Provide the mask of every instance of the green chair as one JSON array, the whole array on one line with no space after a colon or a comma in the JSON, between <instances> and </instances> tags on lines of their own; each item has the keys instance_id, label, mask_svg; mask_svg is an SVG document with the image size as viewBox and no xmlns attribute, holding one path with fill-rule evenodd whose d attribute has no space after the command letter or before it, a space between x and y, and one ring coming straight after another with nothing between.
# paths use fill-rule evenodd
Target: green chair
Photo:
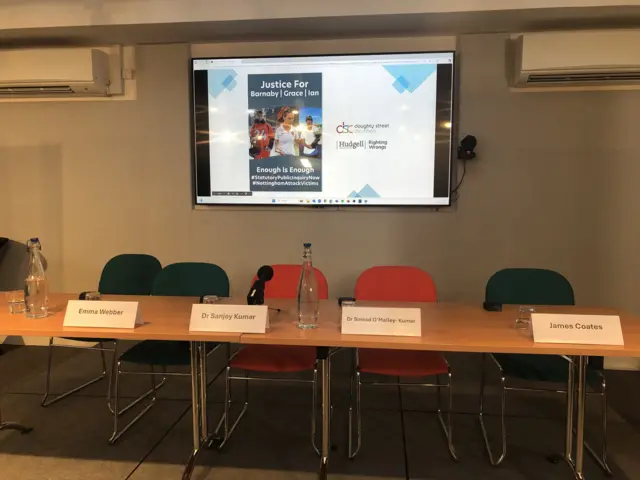
<instances>
[{"instance_id":1,"label":"green chair","mask_svg":"<svg viewBox=\"0 0 640 480\"><path fill-rule=\"evenodd\" d=\"M155 257L151 255L141 254L123 254L112 258L104 267L100 280L98 289L100 293L116 295L149 295L152 293L153 283L158 273L162 270L162 266L159 260Z\"/></svg>"},{"instance_id":2,"label":"green chair","mask_svg":"<svg viewBox=\"0 0 640 480\"><path fill-rule=\"evenodd\" d=\"M184 367L190 365L190 342L145 340L132 347L114 360L114 428L110 441L112 445L156 403L156 390L163 385L167 376L189 376L191 373L175 372L167 372L167 367ZM153 284L152 295L161 296L188 296L201 297L208 295L229 296L229 279L223 269L216 265L205 263L176 263L166 266L156 277ZM123 408L119 406L120 374L149 375L151 379L151 388ZM145 399L150 401L130 422L120 429L119 420L122 415ZM132 370L123 370L123 364L140 365L149 367L149 371ZM207 343L206 348L208 354L219 349L220 343ZM158 385L155 378L158 374L164 376ZM154 371L157 366L161 367L162 373Z\"/></svg>"},{"instance_id":3,"label":"green chair","mask_svg":"<svg viewBox=\"0 0 640 480\"><path fill-rule=\"evenodd\" d=\"M498 367L501 377L501 430L502 450L500 456L495 458L491 450L487 432L483 420L484 411L485 359L487 355L483 355L479 415L480 423L488 455L492 465L497 466L503 461L506 455L506 431L505 424L506 392L512 391L556 392L568 395L568 389L525 387L513 387L509 385L512 380L546 383L562 383L567 385L571 369L576 368L568 357L548 355L503 354L490 354L491 362ZM573 288L567 279L555 271L543 269L510 268L496 272L489 280L486 286L485 299L487 303L525 305L575 305ZM607 462L606 426L607 419L606 381L603 371L603 357L590 358L587 378L595 393L600 396L603 429L602 434L602 448L600 458L586 442L586 447L607 474L612 474Z\"/></svg>"},{"instance_id":4,"label":"green chair","mask_svg":"<svg viewBox=\"0 0 640 480\"><path fill-rule=\"evenodd\" d=\"M110 352L115 357L118 342L114 339L90 338L63 338L67 340L89 342L93 345L88 347L75 345L56 344L52 336L49 340L49 350L47 371L45 383L45 392L41 404L45 408L101 380L107 376L107 364L104 352ZM161 263L154 256L143 254L122 254L110 259L104 267L100 278L98 290L103 294L132 295L151 295L153 280L162 269ZM51 392L51 374L54 350L58 347L100 351L102 363L102 374L66 392L54 396ZM111 405L111 381L110 379L107 396L109 409L113 412ZM104 343L111 344L111 347L105 347Z\"/></svg>"}]
</instances>

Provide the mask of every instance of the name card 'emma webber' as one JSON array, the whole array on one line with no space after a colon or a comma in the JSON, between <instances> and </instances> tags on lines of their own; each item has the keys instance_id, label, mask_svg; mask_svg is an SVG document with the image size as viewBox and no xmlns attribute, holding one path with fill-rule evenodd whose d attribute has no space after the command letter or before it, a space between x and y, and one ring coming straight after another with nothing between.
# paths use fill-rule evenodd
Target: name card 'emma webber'
<instances>
[{"instance_id":1,"label":"name card 'emma webber'","mask_svg":"<svg viewBox=\"0 0 640 480\"><path fill-rule=\"evenodd\" d=\"M122 315L125 313L121 310L109 309L88 309L78 308L78 314L83 315Z\"/></svg>"},{"instance_id":2,"label":"name card 'emma webber'","mask_svg":"<svg viewBox=\"0 0 640 480\"><path fill-rule=\"evenodd\" d=\"M63 325L67 327L110 328L125 329L134 328L143 323L141 314L138 302L124 301L110 301L70 300L67 305Z\"/></svg>"}]
</instances>

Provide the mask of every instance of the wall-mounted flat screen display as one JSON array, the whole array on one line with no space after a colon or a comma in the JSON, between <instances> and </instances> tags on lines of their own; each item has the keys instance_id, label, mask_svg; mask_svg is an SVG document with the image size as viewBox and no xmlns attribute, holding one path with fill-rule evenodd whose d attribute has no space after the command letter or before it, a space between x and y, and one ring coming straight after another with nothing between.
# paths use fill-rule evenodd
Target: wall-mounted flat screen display
<instances>
[{"instance_id":1,"label":"wall-mounted flat screen display","mask_svg":"<svg viewBox=\"0 0 640 480\"><path fill-rule=\"evenodd\" d=\"M441 206L450 204L451 184L454 60L454 52L242 58L192 58L192 79L195 191L195 204L201 205L394 206Z\"/></svg>"}]
</instances>

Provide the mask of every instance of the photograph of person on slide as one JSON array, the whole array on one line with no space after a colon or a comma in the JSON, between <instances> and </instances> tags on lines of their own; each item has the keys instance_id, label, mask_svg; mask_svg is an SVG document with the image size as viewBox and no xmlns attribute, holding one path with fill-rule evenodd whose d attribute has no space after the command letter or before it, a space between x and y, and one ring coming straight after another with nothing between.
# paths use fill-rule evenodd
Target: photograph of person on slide
<instances>
[{"instance_id":1,"label":"photograph of person on slide","mask_svg":"<svg viewBox=\"0 0 640 480\"><path fill-rule=\"evenodd\" d=\"M255 111L249 133L251 145L249 151L251 157L256 160L267 158L271 155L271 151L275 140L274 128L266 121L264 111L260 109Z\"/></svg>"},{"instance_id":2,"label":"photograph of person on slide","mask_svg":"<svg viewBox=\"0 0 640 480\"><path fill-rule=\"evenodd\" d=\"M294 155L299 155L296 151L296 147L299 142L299 137L294 125L295 116L294 109L288 106L280 108L277 118L278 126L275 132L275 143L274 150L271 155L273 156Z\"/></svg>"},{"instance_id":3,"label":"photograph of person on slide","mask_svg":"<svg viewBox=\"0 0 640 480\"><path fill-rule=\"evenodd\" d=\"M307 156L315 158L321 158L321 153L322 141L320 128L314 124L314 117L310 114L305 117L305 125L300 124L300 150L301 154Z\"/></svg>"},{"instance_id":4,"label":"photograph of person on slide","mask_svg":"<svg viewBox=\"0 0 640 480\"><path fill-rule=\"evenodd\" d=\"M271 152L271 156L280 156L287 155L306 156L314 158L321 158L321 129L316 125L314 125L314 120L312 115L307 115L304 124L300 122L296 127L296 117L300 112L293 107L289 106L285 106L280 108L276 119L277 123L277 127L275 131L275 145Z\"/></svg>"}]
</instances>

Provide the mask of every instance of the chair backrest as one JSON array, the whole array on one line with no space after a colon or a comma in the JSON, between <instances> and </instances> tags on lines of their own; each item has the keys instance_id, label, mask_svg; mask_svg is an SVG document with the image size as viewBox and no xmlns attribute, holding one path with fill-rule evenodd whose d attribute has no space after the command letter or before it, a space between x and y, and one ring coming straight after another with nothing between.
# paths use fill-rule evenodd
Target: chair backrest
<instances>
[{"instance_id":1,"label":"chair backrest","mask_svg":"<svg viewBox=\"0 0 640 480\"><path fill-rule=\"evenodd\" d=\"M162 265L156 257L145 254L123 254L114 257L107 262L103 269L99 282L98 291L104 294L125 295L150 295L152 291L153 283L156 276L162 269Z\"/></svg>"},{"instance_id":2,"label":"chair backrest","mask_svg":"<svg viewBox=\"0 0 640 480\"><path fill-rule=\"evenodd\" d=\"M506 304L533 305L575 305L573 289L569 281L561 274L552 270L527 268L508 268L496 272L488 281L486 286L485 299L488 302Z\"/></svg>"},{"instance_id":3,"label":"chair backrest","mask_svg":"<svg viewBox=\"0 0 640 480\"><path fill-rule=\"evenodd\" d=\"M156 277L153 286L152 294L162 296L195 296L199 297L207 295L216 295L224 297L229 296L229 292L230 286L228 277L225 271L220 267L214 264L193 262L184 262L171 264L165 267Z\"/></svg>"},{"instance_id":4,"label":"chair backrest","mask_svg":"<svg viewBox=\"0 0 640 480\"><path fill-rule=\"evenodd\" d=\"M435 284L431 276L426 272L416 267L408 266L377 266L365 270L356 281L355 296L357 300L397 301L412 302L437 302L437 293Z\"/></svg>"},{"instance_id":5,"label":"chair backrest","mask_svg":"<svg viewBox=\"0 0 640 480\"><path fill-rule=\"evenodd\" d=\"M274 275L272 279L266 283L265 292L265 298L297 298L297 294L302 267L301 265L287 264L270 265L274 271ZM314 267L315 275L318 286L318 293L319 299L328 299L328 284L325 276L320 270Z\"/></svg>"}]
</instances>

